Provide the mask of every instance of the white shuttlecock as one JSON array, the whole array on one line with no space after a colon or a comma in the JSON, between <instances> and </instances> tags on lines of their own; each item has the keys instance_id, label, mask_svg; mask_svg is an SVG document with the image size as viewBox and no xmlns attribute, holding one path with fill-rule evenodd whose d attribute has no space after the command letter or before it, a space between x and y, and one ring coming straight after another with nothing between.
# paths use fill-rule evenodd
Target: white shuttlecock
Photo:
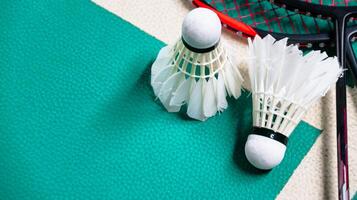
<instances>
[{"instance_id":1,"label":"white shuttlecock","mask_svg":"<svg viewBox=\"0 0 357 200\"><path fill-rule=\"evenodd\" d=\"M236 98L240 97L241 91L242 77L237 67L232 64L223 45L220 41L221 31L221 24L219 19L214 12L204 8L198 8L193 10L185 17L182 28L182 37L175 45L162 48L152 66L151 73L151 83L155 94L169 112L178 112L183 104L187 104L187 113L189 117L203 121L219 112L227 108L226 95L232 96Z\"/></svg>"},{"instance_id":2,"label":"white shuttlecock","mask_svg":"<svg viewBox=\"0 0 357 200\"><path fill-rule=\"evenodd\" d=\"M245 147L245 153L248 160L251 164L260 169L268 170L278 165L282 160L285 154L286 147L289 136L300 121L308 107L325 94L328 90L338 79L342 75L342 71L336 58L328 57L326 53L322 53L319 51L312 51L304 56L297 46L291 45L287 47L287 38L277 41L269 35L262 39L257 35L253 42L249 39L249 55L252 59L249 60L249 74L251 83L253 103L253 133L249 135Z\"/></svg>"}]
</instances>

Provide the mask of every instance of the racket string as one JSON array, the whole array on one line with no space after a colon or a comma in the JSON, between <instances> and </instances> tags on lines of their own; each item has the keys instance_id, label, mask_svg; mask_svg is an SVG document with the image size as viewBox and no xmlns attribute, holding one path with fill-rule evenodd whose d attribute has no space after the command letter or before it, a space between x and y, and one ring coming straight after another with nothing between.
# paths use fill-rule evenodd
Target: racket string
<instances>
[{"instance_id":1,"label":"racket string","mask_svg":"<svg viewBox=\"0 0 357 200\"><path fill-rule=\"evenodd\" d=\"M275 32L295 34L308 34L319 33L333 30L333 25L330 21L307 16L297 12L289 11L282 7L271 4L269 1L263 0L234 0L230 1L218 0L210 0L209 3L211 5L221 12L227 15L245 23L253 27L270 32Z\"/></svg>"},{"instance_id":2,"label":"racket string","mask_svg":"<svg viewBox=\"0 0 357 200\"><path fill-rule=\"evenodd\" d=\"M223 9L220 11L231 16L235 11L238 15L233 17L241 21L247 22L248 20L253 27L257 27L260 25L266 25L267 29L271 32L273 31L272 22L276 22L281 32L285 31L284 30L281 24L282 19L289 19L290 28L295 32L296 30L293 21L291 17L298 14L292 12L288 12L284 15L278 14L276 10L280 8L273 5L271 9L267 9L262 5L262 1L258 0L259 1L254 2L247 0L245 0L245 3L237 3L237 0L231 1L234 3L234 7L227 7L226 2L221 0L218 2L212 0L211 5L215 5L218 9L217 5L222 4ZM253 7L250 5L257 5L258 3L260 10L257 10L257 7ZM259 21L256 17L262 16L264 19ZM267 16L272 16L271 13L274 13L274 17L267 18ZM245 11L249 12L245 14L240 14Z\"/></svg>"},{"instance_id":3,"label":"racket string","mask_svg":"<svg viewBox=\"0 0 357 200\"><path fill-rule=\"evenodd\" d=\"M351 6L355 3L356 6L357 2L352 0L302 0L308 3L312 3L321 5L334 6Z\"/></svg>"}]
</instances>

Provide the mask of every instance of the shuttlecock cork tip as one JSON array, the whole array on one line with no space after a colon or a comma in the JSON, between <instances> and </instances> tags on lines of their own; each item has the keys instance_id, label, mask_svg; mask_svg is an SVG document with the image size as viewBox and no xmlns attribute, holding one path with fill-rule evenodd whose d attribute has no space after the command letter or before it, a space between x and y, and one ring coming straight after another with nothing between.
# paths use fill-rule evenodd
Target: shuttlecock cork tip
<instances>
[{"instance_id":1,"label":"shuttlecock cork tip","mask_svg":"<svg viewBox=\"0 0 357 200\"><path fill-rule=\"evenodd\" d=\"M269 170L275 167L280 164L284 157L286 149L287 138L281 134L270 131L264 130L258 130L253 131L253 134L250 134L245 145L245 153L246 157L251 164L255 167L259 169L265 170Z\"/></svg>"},{"instance_id":2,"label":"shuttlecock cork tip","mask_svg":"<svg viewBox=\"0 0 357 200\"><path fill-rule=\"evenodd\" d=\"M188 13L183 22L182 29L182 37L184 42L191 47L198 49L208 49L213 47L219 42L221 34L221 24L219 19L217 15L212 11L208 9L204 8L196 8Z\"/></svg>"}]
</instances>

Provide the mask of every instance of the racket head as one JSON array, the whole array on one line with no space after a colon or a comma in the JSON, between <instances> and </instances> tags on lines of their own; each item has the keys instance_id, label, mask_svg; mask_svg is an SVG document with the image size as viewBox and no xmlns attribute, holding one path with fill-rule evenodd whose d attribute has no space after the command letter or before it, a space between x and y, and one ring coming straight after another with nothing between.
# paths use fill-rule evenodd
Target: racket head
<instances>
[{"instance_id":1,"label":"racket head","mask_svg":"<svg viewBox=\"0 0 357 200\"><path fill-rule=\"evenodd\" d=\"M313 2L315 6L321 6L317 3L325 2L330 10L333 5L333 1L339 6L345 6L346 1L350 6L357 4L350 0L276 0L272 2L265 0L231 0L227 1L221 0L191 0L195 6L208 8L216 12L224 26L226 28L240 35L248 37L253 37L257 34L263 37L270 33L275 39L289 38L289 43L298 44L301 48L323 49L321 50L331 51L331 47L335 47L335 43L334 24L331 17L322 18L322 16L317 14L315 15L305 12L298 12L294 9L288 10L284 3L301 2L305 6L310 3L306 2ZM357 65L354 65L356 59L351 52L347 48L347 54L351 62L351 66L357 70ZM349 25L357 29L357 20L350 20ZM347 2L352 2L351 4Z\"/></svg>"},{"instance_id":2,"label":"racket head","mask_svg":"<svg viewBox=\"0 0 357 200\"><path fill-rule=\"evenodd\" d=\"M291 1L300 1L306 5L306 1L312 2L316 4L327 1L335 1L339 6L346 5L341 2L352 2L352 5L357 4L349 0L276 0L273 2L266 0L231 0L227 1L221 0L191 0L194 5L198 7L202 7L210 9L218 15L224 27L234 32L238 35L249 37L253 37L257 34L263 37L268 34L271 34L275 39L289 38L289 43L298 44L303 48L320 49L330 51L335 47L334 23L329 17L321 18L321 16L313 16L309 13L297 13L294 9L290 11L281 3L285 2L292 3ZM352 51L347 50L347 55L350 60L352 58L351 65L357 72L357 66L355 57ZM352 20L349 26L353 26L350 30L357 29L357 20ZM349 40L351 45L357 43Z\"/></svg>"}]
</instances>

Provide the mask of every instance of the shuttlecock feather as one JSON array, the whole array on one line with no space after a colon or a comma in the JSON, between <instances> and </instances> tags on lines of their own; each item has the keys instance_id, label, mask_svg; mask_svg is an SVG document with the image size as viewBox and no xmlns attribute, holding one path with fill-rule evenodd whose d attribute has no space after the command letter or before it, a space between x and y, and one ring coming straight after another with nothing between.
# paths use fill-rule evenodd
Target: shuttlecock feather
<instances>
[{"instance_id":1,"label":"shuttlecock feather","mask_svg":"<svg viewBox=\"0 0 357 200\"><path fill-rule=\"evenodd\" d=\"M262 39L257 35L253 42L249 39L249 58L249 73L251 84L253 104L253 133L249 135L245 148L246 156L250 163L256 167L262 169L271 169L281 162L285 153L288 138L303 116L308 107L322 97L341 75L342 71L336 58L328 57L327 54L319 51L312 51L305 55L294 45L287 46L287 38L277 41L270 34Z\"/></svg>"},{"instance_id":2,"label":"shuttlecock feather","mask_svg":"<svg viewBox=\"0 0 357 200\"><path fill-rule=\"evenodd\" d=\"M242 78L237 67L232 64L226 51L220 39L221 31L221 24L216 14L208 9L198 8L189 13L185 18L182 29L182 38L177 41L175 45L162 48L152 66L151 73L151 84L155 94L169 112L178 112L184 104L187 104L187 114L192 118L204 121L209 117L213 116L218 112L222 112L228 105L226 98L227 94L236 98L240 97Z\"/></svg>"}]
</instances>

